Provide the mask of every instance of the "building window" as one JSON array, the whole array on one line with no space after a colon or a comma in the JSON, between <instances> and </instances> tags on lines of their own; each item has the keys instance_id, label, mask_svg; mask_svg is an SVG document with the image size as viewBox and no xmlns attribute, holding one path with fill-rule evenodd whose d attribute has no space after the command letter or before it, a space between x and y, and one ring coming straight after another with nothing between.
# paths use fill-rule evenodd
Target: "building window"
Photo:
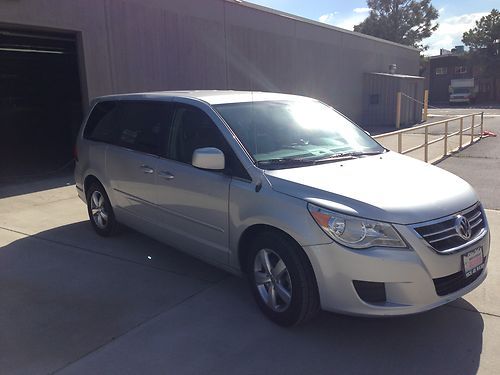
<instances>
[{"instance_id":1,"label":"building window","mask_svg":"<svg viewBox=\"0 0 500 375\"><path fill-rule=\"evenodd\" d=\"M449 72L447 72L447 67L437 67L435 71L435 74L438 75L445 75Z\"/></svg>"},{"instance_id":2,"label":"building window","mask_svg":"<svg viewBox=\"0 0 500 375\"><path fill-rule=\"evenodd\" d=\"M455 74L466 74L467 72L467 67L465 66L455 66Z\"/></svg>"}]
</instances>

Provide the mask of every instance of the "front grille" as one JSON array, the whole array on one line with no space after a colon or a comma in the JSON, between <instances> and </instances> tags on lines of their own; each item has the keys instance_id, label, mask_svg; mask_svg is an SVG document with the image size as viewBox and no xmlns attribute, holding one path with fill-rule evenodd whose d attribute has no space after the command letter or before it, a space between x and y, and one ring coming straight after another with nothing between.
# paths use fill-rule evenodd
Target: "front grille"
<instances>
[{"instance_id":1,"label":"front grille","mask_svg":"<svg viewBox=\"0 0 500 375\"><path fill-rule=\"evenodd\" d=\"M445 252L449 250L463 245L475 239L485 228L485 218L480 204L479 203L463 211L439 220L435 220L429 223L419 224L413 227L416 232L431 246L438 252ZM466 217L470 224L472 231L470 239L465 240L456 232L455 223L458 215Z\"/></svg>"},{"instance_id":2,"label":"front grille","mask_svg":"<svg viewBox=\"0 0 500 375\"><path fill-rule=\"evenodd\" d=\"M459 290L471 284L481 275L483 271L482 270L467 278L462 270L458 272L444 277L433 279L436 291L439 296L444 296L450 294Z\"/></svg>"}]
</instances>

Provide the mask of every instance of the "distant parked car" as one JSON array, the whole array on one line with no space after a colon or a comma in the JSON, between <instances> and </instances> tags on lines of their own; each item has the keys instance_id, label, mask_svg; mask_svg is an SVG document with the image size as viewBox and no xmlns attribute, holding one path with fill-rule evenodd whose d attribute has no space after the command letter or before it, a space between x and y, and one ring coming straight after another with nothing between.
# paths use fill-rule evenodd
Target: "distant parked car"
<instances>
[{"instance_id":1,"label":"distant parked car","mask_svg":"<svg viewBox=\"0 0 500 375\"><path fill-rule=\"evenodd\" d=\"M109 236L120 222L235 274L246 274L258 306L274 322L287 326L308 320L320 309L366 316L404 315L425 311L459 298L478 286L485 279L490 237L485 214L473 188L458 177L431 165L388 151L336 110L314 99L281 94L221 91L194 91L120 95L97 98L78 136L75 176L79 196L87 204L90 220L98 235Z\"/></svg>"},{"instance_id":2,"label":"distant parked car","mask_svg":"<svg viewBox=\"0 0 500 375\"><path fill-rule=\"evenodd\" d=\"M451 83L449 89L450 94L449 99L449 105L458 104L473 104L476 100L478 89L477 85L475 85L474 78L468 79L457 79L451 80Z\"/></svg>"}]
</instances>

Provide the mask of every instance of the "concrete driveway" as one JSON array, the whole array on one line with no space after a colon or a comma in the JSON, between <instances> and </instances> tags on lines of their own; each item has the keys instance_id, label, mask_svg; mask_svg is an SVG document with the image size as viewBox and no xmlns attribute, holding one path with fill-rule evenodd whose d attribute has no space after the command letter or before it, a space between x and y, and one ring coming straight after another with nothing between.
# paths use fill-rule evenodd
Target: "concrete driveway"
<instances>
[{"instance_id":1,"label":"concrete driveway","mask_svg":"<svg viewBox=\"0 0 500 375\"><path fill-rule=\"evenodd\" d=\"M500 257L496 250L500 248L500 211L487 209L493 236L488 278L484 284L469 295L451 304L423 314L403 318L365 319L324 313L307 325L287 330L272 324L257 310L245 281L234 277L132 231L123 231L115 238L103 239L94 234L87 220L85 206L78 199L70 178L61 177L36 184L10 185L0 189L0 374L41 374L57 372L71 374L324 374L340 373L361 374L417 374L428 373L451 374L497 374L500 367L498 352L500 341ZM458 161L464 169L472 162L463 158ZM480 177L472 183L478 187L483 181ZM490 169L484 176L500 173Z\"/></svg>"}]
</instances>

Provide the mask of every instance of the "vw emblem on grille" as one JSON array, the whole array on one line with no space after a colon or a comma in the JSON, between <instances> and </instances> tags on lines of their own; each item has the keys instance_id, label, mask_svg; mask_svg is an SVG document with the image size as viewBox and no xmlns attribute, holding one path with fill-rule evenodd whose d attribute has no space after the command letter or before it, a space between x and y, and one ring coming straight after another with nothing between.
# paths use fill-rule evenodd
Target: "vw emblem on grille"
<instances>
[{"instance_id":1,"label":"vw emblem on grille","mask_svg":"<svg viewBox=\"0 0 500 375\"><path fill-rule=\"evenodd\" d=\"M455 229L457 233L461 238L465 240L469 240L471 237L472 233L472 229L470 223L466 217L459 215L456 217L455 224Z\"/></svg>"}]
</instances>

